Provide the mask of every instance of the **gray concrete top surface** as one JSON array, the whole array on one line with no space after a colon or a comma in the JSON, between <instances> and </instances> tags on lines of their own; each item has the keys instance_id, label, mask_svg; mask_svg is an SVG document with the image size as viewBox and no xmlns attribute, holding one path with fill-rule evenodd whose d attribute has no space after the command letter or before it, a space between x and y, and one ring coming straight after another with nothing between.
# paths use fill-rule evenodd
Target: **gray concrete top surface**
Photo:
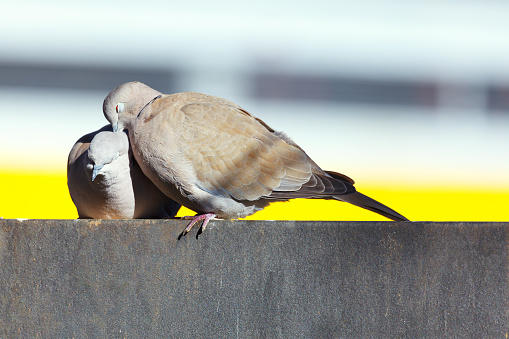
<instances>
[{"instance_id":1,"label":"gray concrete top surface","mask_svg":"<svg viewBox=\"0 0 509 339\"><path fill-rule=\"evenodd\" d=\"M178 220L0 220L0 337L79 338L136 337L212 338L506 338L509 330L508 249L509 223L354 222L238 221L212 221L206 231L197 237L197 229L178 239L187 222Z\"/></svg>"}]
</instances>

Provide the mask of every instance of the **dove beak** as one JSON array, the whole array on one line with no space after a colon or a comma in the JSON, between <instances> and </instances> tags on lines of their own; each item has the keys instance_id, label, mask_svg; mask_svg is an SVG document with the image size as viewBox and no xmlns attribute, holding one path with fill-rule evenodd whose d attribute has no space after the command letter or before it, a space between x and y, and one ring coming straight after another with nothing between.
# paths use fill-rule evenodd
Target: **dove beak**
<instances>
[{"instance_id":1,"label":"dove beak","mask_svg":"<svg viewBox=\"0 0 509 339\"><path fill-rule=\"evenodd\" d=\"M118 130L118 122L116 123L112 126L113 130L113 132L117 132Z\"/></svg>"},{"instance_id":2,"label":"dove beak","mask_svg":"<svg viewBox=\"0 0 509 339\"><path fill-rule=\"evenodd\" d=\"M94 165L92 175L92 181L94 181L97 176L102 168L105 166L103 165Z\"/></svg>"}]
</instances>

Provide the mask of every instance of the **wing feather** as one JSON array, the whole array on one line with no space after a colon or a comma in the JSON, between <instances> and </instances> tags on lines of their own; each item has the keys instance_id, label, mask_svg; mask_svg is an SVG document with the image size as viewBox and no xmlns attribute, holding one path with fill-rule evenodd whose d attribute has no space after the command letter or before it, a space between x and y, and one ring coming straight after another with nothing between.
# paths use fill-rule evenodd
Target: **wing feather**
<instances>
[{"instance_id":1,"label":"wing feather","mask_svg":"<svg viewBox=\"0 0 509 339\"><path fill-rule=\"evenodd\" d=\"M236 199L254 201L261 198L276 199L287 199L299 197L313 197L344 193L349 190L344 181L334 178L321 170L307 155L302 149L281 133L277 133L260 120L234 104L208 96L206 102L187 103L181 109L185 116L184 128L186 132L183 137L182 146L188 154L188 160L192 163L199 181L198 185L209 192L223 195L227 194Z\"/></svg>"}]
</instances>

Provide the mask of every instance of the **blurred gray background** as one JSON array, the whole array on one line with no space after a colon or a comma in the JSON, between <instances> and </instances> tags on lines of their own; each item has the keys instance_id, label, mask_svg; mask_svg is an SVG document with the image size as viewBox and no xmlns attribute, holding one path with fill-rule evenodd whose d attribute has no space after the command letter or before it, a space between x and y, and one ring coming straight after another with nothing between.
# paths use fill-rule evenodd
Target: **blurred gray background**
<instances>
[{"instance_id":1,"label":"blurred gray background","mask_svg":"<svg viewBox=\"0 0 509 339\"><path fill-rule=\"evenodd\" d=\"M0 169L25 168L64 172L68 152L78 138L108 123L102 115L102 100L119 83L137 80L165 93L195 91L224 97L237 103L275 129L286 131L322 168L346 173L359 181L394 181L417 185L455 184L465 186L509 187L509 3L501 0L481 1L305 1L164 1L134 2L93 0L79 3L64 1L33 1L3 2L0 16Z\"/></svg>"}]
</instances>

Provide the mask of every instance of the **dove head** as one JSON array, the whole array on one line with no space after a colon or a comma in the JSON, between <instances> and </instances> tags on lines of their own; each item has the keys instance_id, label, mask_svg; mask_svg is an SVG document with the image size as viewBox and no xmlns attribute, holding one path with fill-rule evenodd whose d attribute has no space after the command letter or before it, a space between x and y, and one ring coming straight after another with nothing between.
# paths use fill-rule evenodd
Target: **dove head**
<instances>
[{"instance_id":1,"label":"dove head","mask_svg":"<svg viewBox=\"0 0 509 339\"><path fill-rule=\"evenodd\" d=\"M92 182L96 177L100 173L104 166L110 164L120 157L127 154L129 151L129 144L127 135L124 133L117 133L106 131L104 131L97 134L91 141L88 151L88 156L90 160L88 167L89 170L92 170Z\"/></svg>"},{"instance_id":2,"label":"dove head","mask_svg":"<svg viewBox=\"0 0 509 339\"><path fill-rule=\"evenodd\" d=\"M140 111L144 106L161 93L140 82L129 82L120 85L107 95L103 103L103 112L106 118L112 125L114 132L123 130L129 127L132 122L137 116Z\"/></svg>"}]
</instances>

